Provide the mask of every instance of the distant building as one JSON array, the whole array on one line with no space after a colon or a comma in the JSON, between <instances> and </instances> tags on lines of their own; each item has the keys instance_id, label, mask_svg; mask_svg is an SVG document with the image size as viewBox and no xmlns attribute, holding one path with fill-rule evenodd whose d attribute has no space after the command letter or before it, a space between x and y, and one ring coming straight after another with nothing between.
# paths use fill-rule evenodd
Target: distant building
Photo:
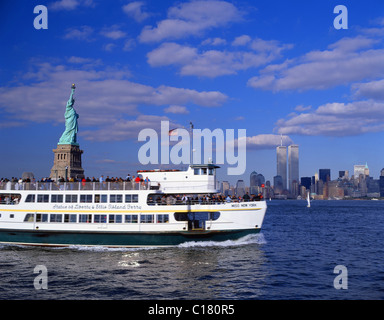
<instances>
[{"instance_id":1,"label":"distant building","mask_svg":"<svg viewBox=\"0 0 384 320\"><path fill-rule=\"evenodd\" d=\"M276 148L277 156L277 176L280 176L282 180L283 188L284 190L287 189L287 147L285 146L279 146Z\"/></svg>"},{"instance_id":2,"label":"distant building","mask_svg":"<svg viewBox=\"0 0 384 320\"><path fill-rule=\"evenodd\" d=\"M367 163L366 163L364 171L364 175L366 176L369 176L369 169Z\"/></svg>"},{"instance_id":3,"label":"distant building","mask_svg":"<svg viewBox=\"0 0 384 320\"><path fill-rule=\"evenodd\" d=\"M250 174L250 191L251 193L255 193L254 189L255 190L256 190L257 184L257 173L258 172L254 171Z\"/></svg>"},{"instance_id":4,"label":"distant building","mask_svg":"<svg viewBox=\"0 0 384 320\"><path fill-rule=\"evenodd\" d=\"M289 191L295 196L297 196L299 192L298 193L298 188L295 184L295 188L294 185L295 182L298 186L299 180L299 146L297 145L290 145L288 148L288 171Z\"/></svg>"},{"instance_id":5,"label":"distant building","mask_svg":"<svg viewBox=\"0 0 384 320\"><path fill-rule=\"evenodd\" d=\"M317 187L318 175L316 172L315 176L312 176L311 179L311 190L310 188L311 193L313 193L317 194Z\"/></svg>"},{"instance_id":6,"label":"distant building","mask_svg":"<svg viewBox=\"0 0 384 320\"><path fill-rule=\"evenodd\" d=\"M384 175L381 175L379 181L379 187L380 197L384 197ZM383 168L382 172L384 170Z\"/></svg>"},{"instance_id":7,"label":"distant building","mask_svg":"<svg viewBox=\"0 0 384 320\"><path fill-rule=\"evenodd\" d=\"M357 179L358 179L360 175L369 176L369 169L367 163L364 165L354 165L354 178Z\"/></svg>"},{"instance_id":8,"label":"distant building","mask_svg":"<svg viewBox=\"0 0 384 320\"><path fill-rule=\"evenodd\" d=\"M339 198L339 199L344 197L344 191L342 187L340 187L339 183L336 179L335 181L329 181L327 185L327 196L330 198Z\"/></svg>"},{"instance_id":9,"label":"distant building","mask_svg":"<svg viewBox=\"0 0 384 320\"><path fill-rule=\"evenodd\" d=\"M324 183L325 183L331 180L331 170L329 169L319 169L319 180L320 180Z\"/></svg>"},{"instance_id":10,"label":"distant building","mask_svg":"<svg viewBox=\"0 0 384 320\"><path fill-rule=\"evenodd\" d=\"M257 182L259 187L260 187L264 184L265 186L265 178L262 174L258 174L257 177Z\"/></svg>"},{"instance_id":11,"label":"distant building","mask_svg":"<svg viewBox=\"0 0 384 320\"><path fill-rule=\"evenodd\" d=\"M316 187L317 191L318 196L319 195L323 195L323 191L324 187L323 189L325 182L324 184L323 180L319 179L316 183L317 189Z\"/></svg>"},{"instance_id":12,"label":"distant building","mask_svg":"<svg viewBox=\"0 0 384 320\"><path fill-rule=\"evenodd\" d=\"M339 179L349 179L349 171L347 170L343 170L345 171L339 171Z\"/></svg>"},{"instance_id":13,"label":"distant building","mask_svg":"<svg viewBox=\"0 0 384 320\"><path fill-rule=\"evenodd\" d=\"M274 188L274 193L277 194L282 194L283 190L284 190L283 181L282 177L278 175L276 176L274 176L273 184Z\"/></svg>"},{"instance_id":14,"label":"distant building","mask_svg":"<svg viewBox=\"0 0 384 320\"><path fill-rule=\"evenodd\" d=\"M236 196L238 197L240 197L238 196L243 197L245 193L245 184L243 180L238 180L236 184Z\"/></svg>"},{"instance_id":15,"label":"distant building","mask_svg":"<svg viewBox=\"0 0 384 320\"><path fill-rule=\"evenodd\" d=\"M302 198L306 198L307 196L307 192L308 192L305 186L300 186L300 194Z\"/></svg>"},{"instance_id":16,"label":"distant building","mask_svg":"<svg viewBox=\"0 0 384 320\"><path fill-rule=\"evenodd\" d=\"M228 181L224 181L223 180L222 185L221 191L223 195L228 196L230 188L230 185Z\"/></svg>"},{"instance_id":17,"label":"distant building","mask_svg":"<svg viewBox=\"0 0 384 320\"><path fill-rule=\"evenodd\" d=\"M380 181L378 178L377 180L372 178L373 177L367 177L367 181L366 179L367 185L367 196L370 197L380 197Z\"/></svg>"},{"instance_id":18,"label":"distant building","mask_svg":"<svg viewBox=\"0 0 384 320\"><path fill-rule=\"evenodd\" d=\"M304 186L306 190L310 190L311 188L311 183L312 185L311 180L312 180L311 177L301 177L301 186Z\"/></svg>"},{"instance_id":19,"label":"distant building","mask_svg":"<svg viewBox=\"0 0 384 320\"><path fill-rule=\"evenodd\" d=\"M384 197L384 167L381 171L379 179L379 191L380 197Z\"/></svg>"},{"instance_id":20,"label":"distant building","mask_svg":"<svg viewBox=\"0 0 384 320\"><path fill-rule=\"evenodd\" d=\"M359 178L360 174L364 175L365 167L365 165L354 165L354 178L357 179Z\"/></svg>"},{"instance_id":21,"label":"distant building","mask_svg":"<svg viewBox=\"0 0 384 320\"><path fill-rule=\"evenodd\" d=\"M251 194L258 194L260 189L263 184L265 184L265 177L261 174L257 174L257 172L255 171L253 171L250 176L250 190L249 190Z\"/></svg>"},{"instance_id":22,"label":"distant building","mask_svg":"<svg viewBox=\"0 0 384 320\"><path fill-rule=\"evenodd\" d=\"M299 182L295 180L293 180L291 185L291 189L290 191L291 197L296 198L299 194Z\"/></svg>"}]
</instances>

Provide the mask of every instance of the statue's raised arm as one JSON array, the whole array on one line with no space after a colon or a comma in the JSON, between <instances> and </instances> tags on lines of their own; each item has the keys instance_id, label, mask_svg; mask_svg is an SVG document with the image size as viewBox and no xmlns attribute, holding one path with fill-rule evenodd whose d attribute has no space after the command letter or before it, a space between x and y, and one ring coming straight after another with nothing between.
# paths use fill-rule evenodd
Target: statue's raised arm
<instances>
[{"instance_id":1,"label":"statue's raised arm","mask_svg":"<svg viewBox=\"0 0 384 320\"><path fill-rule=\"evenodd\" d=\"M73 97L75 90L76 89L75 84L72 84L71 92L70 97L67 103L67 108L69 107L73 107L75 101Z\"/></svg>"},{"instance_id":2,"label":"statue's raised arm","mask_svg":"<svg viewBox=\"0 0 384 320\"><path fill-rule=\"evenodd\" d=\"M64 117L65 115L65 130L60 139L58 144L61 145L78 145L77 140L78 124L77 120L79 116L73 107L75 100L73 97L76 88L74 83L73 85L72 83L71 93L70 97L67 103L65 112Z\"/></svg>"}]
</instances>

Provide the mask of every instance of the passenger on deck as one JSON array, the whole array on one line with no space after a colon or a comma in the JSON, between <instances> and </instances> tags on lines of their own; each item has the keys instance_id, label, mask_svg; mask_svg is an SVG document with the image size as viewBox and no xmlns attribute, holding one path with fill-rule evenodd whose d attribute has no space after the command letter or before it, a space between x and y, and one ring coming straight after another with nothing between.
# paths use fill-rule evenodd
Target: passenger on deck
<instances>
[{"instance_id":1,"label":"passenger on deck","mask_svg":"<svg viewBox=\"0 0 384 320\"><path fill-rule=\"evenodd\" d=\"M243 200L246 202L249 202L250 201L250 197L248 193L248 192L243 196Z\"/></svg>"}]
</instances>

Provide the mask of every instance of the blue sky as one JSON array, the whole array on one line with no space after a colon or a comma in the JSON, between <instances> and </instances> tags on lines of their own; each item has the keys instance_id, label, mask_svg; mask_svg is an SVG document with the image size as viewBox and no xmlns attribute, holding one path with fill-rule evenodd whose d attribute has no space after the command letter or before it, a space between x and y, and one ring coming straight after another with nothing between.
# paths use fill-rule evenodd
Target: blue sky
<instances>
[{"instance_id":1,"label":"blue sky","mask_svg":"<svg viewBox=\"0 0 384 320\"><path fill-rule=\"evenodd\" d=\"M20 176L25 171L32 171L38 177L48 176L53 163L53 151L64 129L64 111L72 82L77 84L75 109L80 114L78 140L83 151L83 167L87 176L123 176L143 168L138 161L138 151L142 144L137 139L140 130L146 128L159 129L161 120L168 120L173 127L188 126L191 120L198 129L247 129L247 171L240 177L225 177L225 169L218 178L233 182L240 178L249 183L249 174L254 170L271 180L276 173L276 148L283 133L285 144L298 143L300 156L300 176L311 176L321 168L330 168L333 179L339 170L353 171L353 165L368 163L371 175L377 178L384 165L383 141L384 137L384 2L379 0L355 1L229 1L116 1L84 0L30 1L2 1L0 5L2 16L0 23L0 138L1 144L0 177ZM36 30L32 24L36 16L32 11L37 4L48 7L48 30ZM339 3L348 8L348 29L336 30L332 24L337 15L332 12Z\"/></svg>"}]
</instances>

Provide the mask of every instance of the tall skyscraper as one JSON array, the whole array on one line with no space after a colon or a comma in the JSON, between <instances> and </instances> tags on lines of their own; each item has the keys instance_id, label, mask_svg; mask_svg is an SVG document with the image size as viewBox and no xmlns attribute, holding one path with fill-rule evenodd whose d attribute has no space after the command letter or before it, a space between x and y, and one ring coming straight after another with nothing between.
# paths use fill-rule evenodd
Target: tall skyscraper
<instances>
[{"instance_id":1,"label":"tall skyscraper","mask_svg":"<svg viewBox=\"0 0 384 320\"><path fill-rule=\"evenodd\" d=\"M291 193L294 191L293 184L295 180L298 185L299 181L299 146L297 145L290 145L288 148L288 174L289 184L288 186Z\"/></svg>"},{"instance_id":2,"label":"tall skyscraper","mask_svg":"<svg viewBox=\"0 0 384 320\"><path fill-rule=\"evenodd\" d=\"M379 179L379 183L380 197L384 197L384 167L381 171L381 174Z\"/></svg>"},{"instance_id":3,"label":"tall skyscraper","mask_svg":"<svg viewBox=\"0 0 384 320\"><path fill-rule=\"evenodd\" d=\"M230 187L230 185L228 181L223 181L222 184L222 188L221 192L226 196L228 196L229 191Z\"/></svg>"},{"instance_id":4,"label":"tall skyscraper","mask_svg":"<svg viewBox=\"0 0 384 320\"><path fill-rule=\"evenodd\" d=\"M311 186L312 179L310 178L312 177L301 177L301 186L303 186L308 190L310 190Z\"/></svg>"},{"instance_id":5,"label":"tall skyscraper","mask_svg":"<svg viewBox=\"0 0 384 320\"><path fill-rule=\"evenodd\" d=\"M365 176L369 176L369 169L367 164L365 165L354 165L354 178L357 179L359 178L360 174L364 175Z\"/></svg>"},{"instance_id":6,"label":"tall skyscraper","mask_svg":"<svg viewBox=\"0 0 384 320\"><path fill-rule=\"evenodd\" d=\"M245 193L245 184L243 180L238 180L236 184L236 196L241 197L243 197Z\"/></svg>"},{"instance_id":7,"label":"tall skyscraper","mask_svg":"<svg viewBox=\"0 0 384 320\"><path fill-rule=\"evenodd\" d=\"M344 171L339 171L339 179L344 179L348 180L349 178L349 171L347 170L342 170Z\"/></svg>"},{"instance_id":8,"label":"tall skyscraper","mask_svg":"<svg viewBox=\"0 0 384 320\"><path fill-rule=\"evenodd\" d=\"M280 176L282 179L283 190L287 189L287 147L281 145L276 148L277 156L277 176Z\"/></svg>"},{"instance_id":9,"label":"tall skyscraper","mask_svg":"<svg viewBox=\"0 0 384 320\"><path fill-rule=\"evenodd\" d=\"M323 181L323 183L325 183L331 180L331 174L330 169L319 169L319 180Z\"/></svg>"},{"instance_id":10,"label":"tall skyscraper","mask_svg":"<svg viewBox=\"0 0 384 320\"><path fill-rule=\"evenodd\" d=\"M360 174L364 175L365 165L354 165L354 179L358 179Z\"/></svg>"},{"instance_id":11,"label":"tall skyscraper","mask_svg":"<svg viewBox=\"0 0 384 320\"><path fill-rule=\"evenodd\" d=\"M250 191L249 189L250 194L258 194L260 191L260 189L264 183L265 186L265 178L261 173L257 174L257 172L253 171L250 176Z\"/></svg>"},{"instance_id":12,"label":"tall skyscraper","mask_svg":"<svg viewBox=\"0 0 384 320\"><path fill-rule=\"evenodd\" d=\"M257 172L253 171L250 176L250 192L251 194L255 194L256 192L256 187L258 186L257 181Z\"/></svg>"},{"instance_id":13,"label":"tall skyscraper","mask_svg":"<svg viewBox=\"0 0 384 320\"><path fill-rule=\"evenodd\" d=\"M275 176L273 181L274 186L274 190L275 194L282 194L283 190L283 181L281 176L277 175L278 176Z\"/></svg>"}]
</instances>

